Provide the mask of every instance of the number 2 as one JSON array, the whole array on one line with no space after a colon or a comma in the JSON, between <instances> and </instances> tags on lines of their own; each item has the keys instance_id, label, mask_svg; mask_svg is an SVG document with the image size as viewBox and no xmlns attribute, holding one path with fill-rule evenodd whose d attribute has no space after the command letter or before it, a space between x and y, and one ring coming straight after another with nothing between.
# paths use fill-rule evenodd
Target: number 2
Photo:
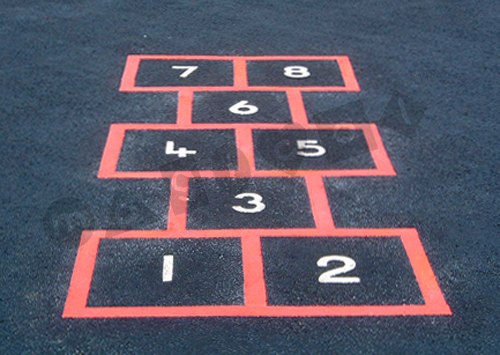
<instances>
[{"instance_id":1,"label":"number 2","mask_svg":"<svg viewBox=\"0 0 500 355\"><path fill-rule=\"evenodd\" d=\"M337 267L325 272L320 275L318 279L319 283L360 283L360 277L336 276L339 275L344 274L355 269L356 263L353 259L345 256L337 255L328 255L320 258L317 262L317 267L327 267L331 261L338 261L343 263L343 266Z\"/></svg>"},{"instance_id":2,"label":"number 2","mask_svg":"<svg viewBox=\"0 0 500 355\"><path fill-rule=\"evenodd\" d=\"M179 75L182 78L186 78L191 74L198 69L198 66L172 66L171 68L175 70L184 70L184 72Z\"/></svg>"},{"instance_id":3,"label":"number 2","mask_svg":"<svg viewBox=\"0 0 500 355\"><path fill-rule=\"evenodd\" d=\"M266 207L266 205L262 202L263 200L262 196L258 194L254 193L241 193L235 196L236 200L237 199L251 198L247 202L248 205L254 206L253 208L249 208L241 206L232 206L233 209L238 212L243 213L257 213L263 211Z\"/></svg>"}]
</instances>

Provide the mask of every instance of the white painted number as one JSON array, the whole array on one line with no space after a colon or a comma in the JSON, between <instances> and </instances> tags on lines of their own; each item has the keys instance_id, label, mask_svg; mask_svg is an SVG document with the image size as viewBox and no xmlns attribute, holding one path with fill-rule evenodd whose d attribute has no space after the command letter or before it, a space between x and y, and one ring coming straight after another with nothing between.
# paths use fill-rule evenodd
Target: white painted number
<instances>
[{"instance_id":1,"label":"white painted number","mask_svg":"<svg viewBox=\"0 0 500 355\"><path fill-rule=\"evenodd\" d=\"M168 141L166 142L165 153L167 155L176 155L180 158L185 158L189 155L193 155L197 153L197 151L195 150L189 150L185 147L181 147L176 150L174 141Z\"/></svg>"},{"instance_id":2,"label":"white painted number","mask_svg":"<svg viewBox=\"0 0 500 355\"><path fill-rule=\"evenodd\" d=\"M266 205L262 202L263 200L262 196L258 194L254 193L241 193L235 196L236 199L240 199L251 198L246 203L251 206L255 206L253 208L249 208L240 206L232 206L233 209L238 212L243 213L257 213L263 211L266 207Z\"/></svg>"},{"instance_id":3,"label":"white painted number","mask_svg":"<svg viewBox=\"0 0 500 355\"><path fill-rule=\"evenodd\" d=\"M242 115L251 115L257 113L259 109L258 108L257 106L249 104L249 101L243 100L242 100L230 107L229 110L232 113Z\"/></svg>"},{"instance_id":4,"label":"white painted number","mask_svg":"<svg viewBox=\"0 0 500 355\"><path fill-rule=\"evenodd\" d=\"M162 278L163 282L171 282L173 278L173 268L174 256L172 255L164 255L163 258L163 271Z\"/></svg>"},{"instance_id":5,"label":"white painted number","mask_svg":"<svg viewBox=\"0 0 500 355\"><path fill-rule=\"evenodd\" d=\"M198 66L172 66L171 68L175 70L185 70L179 76L182 78L186 78L191 74L198 69Z\"/></svg>"},{"instance_id":6,"label":"white painted number","mask_svg":"<svg viewBox=\"0 0 500 355\"><path fill-rule=\"evenodd\" d=\"M328 255L320 258L317 262L317 267L328 267L328 264L333 261L338 261L343 263L344 265L325 272L320 275L318 279L319 283L360 283L360 278L358 277L336 276L339 275L344 274L355 269L356 263L353 259L345 256L337 255Z\"/></svg>"},{"instance_id":7,"label":"white painted number","mask_svg":"<svg viewBox=\"0 0 500 355\"><path fill-rule=\"evenodd\" d=\"M309 77L311 74L308 69L307 67L301 66L288 66L284 68L284 75L287 77L295 79L301 79Z\"/></svg>"},{"instance_id":8,"label":"white painted number","mask_svg":"<svg viewBox=\"0 0 500 355\"><path fill-rule=\"evenodd\" d=\"M326 153L326 149L323 146L319 145L317 140L297 140L297 155L305 157L318 157L322 156ZM305 151L305 150L309 150L310 151Z\"/></svg>"}]
</instances>

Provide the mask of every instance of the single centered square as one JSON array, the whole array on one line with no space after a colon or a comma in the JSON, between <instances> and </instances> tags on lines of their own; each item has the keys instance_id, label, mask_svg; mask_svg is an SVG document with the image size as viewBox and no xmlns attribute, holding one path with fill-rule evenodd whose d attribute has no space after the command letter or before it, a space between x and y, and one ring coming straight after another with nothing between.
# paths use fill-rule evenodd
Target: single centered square
<instances>
[{"instance_id":1,"label":"single centered square","mask_svg":"<svg viewBox=\"0 0 500 355\"><path fill-rule=\"evenodd\" d=\"M191 229L221 229L244 228L280 228L313 227L314 223L310 207L307 190L303 179L295 178L257 178L253 179L241 178L236 179L224 178L217 179L190 179L187 226Z\"/></svg>"},{"instance_id":2,"label":"single centered square","mask_svg":"<svg viewBox=\"0 0 500 355\"><path fill-rule=\"evenodd\" d=\"M88 302L90 306L151 306L184 305L209 305L244 304L243 281L240 240L235 238L169 239L101 239Z\"/></svg>"},{"instance_id":3,"label":"single centered square","mask_svg":"<svg viewBox=\"0 0 500 355\"><path fill-rule=\"evenodd\" d=\"M423 304L423 299L403 245L398 237L369 238L353 237L340 238L336 237L315 237L293 238L268 237L262 239L262 246L268 301L269 305L384 305Z\"/></svg>"},{"instance_id":4,"label":"single centered square","mask_svg":"<svg viewBox=\"0 0 500 355\"><path fill-rule=\"evenodd\" d=\"M198 92L194 94L193 122L198 123L291 123L291 117L286 94L282 92L264 92L237 91L233 92Z\"/></svg>"},{"instance_id":5,"label":"single centered square","mask_svg":"<svg viewBox=\"0 0 500 355\"><path fill-rule=\"evenodd\" d=\"M286 170L351 169L369 169L375 167L364 135L361 130L328 130L253 130L253 137L255 153L256 168L260 170Z\"/></svg>"},{"instance_id":6,"label":"single centered square","mask_svg":"<svg viewBox=\"0 0 500 355\"><path fill-rule=\"evenodd\" d=\"M247 61L249 86L280 86L293 87L322 86L326 87L331 86L345 86L339 66L337 61L333 60L284 60L268 61Z\"/></svg>"},{"instance_id":7,"label":"single centered square","mask_svg":"<svg viewBox=\"0 0 500 355\"><path fill-rule=\"evenodd\" d=\"M141 60L136 80L136 86L141 87L195 86L233 86L233 65L231 61L227 60Z\"/></svg>"},{"instance_id":8,"label":"single centered square","mask_svg":"<svg viewBox=\"0 0 500 355\"><path fill-rule=\"evenodd\" d=\"M118 171L175 171L198 170L233 170L237 168L235 137L233 130L130 130L126 133L118 165Z\"/></svg>"}]
</instances>

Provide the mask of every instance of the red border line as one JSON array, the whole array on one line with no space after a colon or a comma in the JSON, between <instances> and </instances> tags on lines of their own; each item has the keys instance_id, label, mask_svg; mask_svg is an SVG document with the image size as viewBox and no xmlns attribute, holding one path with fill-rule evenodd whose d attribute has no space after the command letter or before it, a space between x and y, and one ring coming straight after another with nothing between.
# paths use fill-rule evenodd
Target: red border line
<instances>
[{"instance_id":1,"label":"red border line","mask_svg":"<svg viewBox=\"0 0 500 355\"><path fill-rule=\"evenodd\" d=\"M302 94L299 89L291 89L287 91L287 96L289 104L292 121L295 125L300 126L308 126L309 122L303 100Z\"/></svg>"},{"instance_id":2,"label":"red border line","mask_svg":"<svg viewBox=\"0 0 500 355\"><path fill-rule=\"evenodd\" d=\"M205 178L242 177L299 177L314 176L335 177L358 176L395 176L396 174L382 141L380 134L375 124L309 124L305 126L294 124L247 124L243 123L233 124L189 124L188 113L184 112L185 117L180 120L180 124L111 124L109 133L98 174L99 178L107 179L112 178L143 179L160 179L171 178L177 172L173 171L116 171L125 136L126 131L131 130L211 130L216 129L221 130L235 130L238 161L240 167L238 171L231 170L223 171L202 170L182 172L184 176ZM376 168L360 169L335 169L313 170L256 170L251 130L271 130L271 129L336 130L362 130ZM189 100L189 96L184 98L185 102ZM185 104L179 104L181 108Z\"/></svg>"},{"instance_id":3,"label":"red border line","mask_svg":"<svg viewBox=\"0 0 500 355\"><path fill-rule=\"evenodd\" d=\"M266 305L265 289L260 242L260 236L277 237L272 229L259 235L243 230L241 235L245 294L246 305L240 306L226 305L220 306L209 306L109 307L90 307L87 303L97 256L99 241L103 238L119 239L134 238L180 238L176 231L83 231L63 314L63 318L127 318L150 317L212 317L216 316L239 317L313 317L336 316L378 316L451 315L452 313L440 289L419 238L417 231L413 228L375 229L331 229L328 234L320 234L326 232L320 229L314 230L321 237L353 237L357 238L384 237L397 237L401 239L424 299L425 304L409 305L344 305L270 306ZM210 238L205 231L191 231L189 236L182 232L185 237ZM287 237L294 236L299 237L304 236L288 231ZM233 233L230 237L234 238L238 234ZM221 233L216 238L222 238Z\"/></svg>"},{"instance_id":4,"label":"red border line","mask_svg":"<svg viewBox=\"0 0 500 355\"><path fill-rule=\"evenodd\" d=\"M189 89L181 89L178 94L178 101L177 120L177 124L179 127L186 126L190 126L192 123L193 98L193 92Z\"/></svg>"},{"instance_id":5,"label":"red border line","mask_svg":"<svg viewBox=\"0 0 500 355\"><path fill-rule=\"evenodd\" d=\"M262 256L261 241L259 237L253 236L246 236L241 238L242 248L242 255L244 279L244 283L245 305L250 306L257 306L262 307L267 305L267 297L264 276L264 269Z\"/></svg>"},{"instance_id":6,"label":"red border line","mask_svg":"<svg viewBox=\"0 0 500 355\"><path fill-rule=\"evenodd\" d=\"M189 178L180 173L175 173L171 179L170 194L170 198L169 196L170 203L168 215L168 229L175 231L183 231L186 229L187 217L188 200Z\"/></svg>"},{"instance_id":7,"label":"red border line","mask_svg":"<svg viewBox=\"0 0 500 355\"><path fill-rule=\"evenodd\" d=\"M305 91L312 92L316 91L327 92L359 92L360 88L355 76L354 70L348 56L241 56L218 56L202 55L198 56L188 55L139 55L128 55L125 65L120 85L119 91L124 92L166 92L179 91L188 88L194 91L236 91L240 90L263 91L287 91L292 86L249 86L246 65L247 61L258 61L299 60L316 61L326 60L337 61L344 82L344 86L308 86L300 87L300 91ZM182 86L137 86L136 80L140 65L142 60L156 60L160 61L175 60L201 60L224 61L233 61L234 86L192 86L188 87Z\"/></svg>"},{"instance_id":8,"label":"red border line","mask_svg":"<svg viewBox=\"0 0 500 355\"><path fill-rule=\"evenodd\" d=\"M306 176L305 178L312 211L316 227L321 228L335 228L335 226L332 215L327 195L324 184L323 178L320 176Z\"/></svg>"}]
</instances>

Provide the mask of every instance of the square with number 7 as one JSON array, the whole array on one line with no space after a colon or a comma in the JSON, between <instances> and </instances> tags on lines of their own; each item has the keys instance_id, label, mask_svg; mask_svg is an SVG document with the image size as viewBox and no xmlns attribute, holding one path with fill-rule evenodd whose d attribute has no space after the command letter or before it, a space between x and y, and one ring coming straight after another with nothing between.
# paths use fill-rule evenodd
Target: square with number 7
<instances>
[{"instance_id":1,"label":"square with number 7","mask_svg":"<svg viewBox=\"0 0 500 355\"><path fill-rule=\"evenodd\" d=\"M315 227L311 211L307 190L303 179L297 178L240 178L236 179L224 178L217 178L213 179L191 179L189 185L189 193L187 227L191 229L231 229L254 228L282 228Z\"/></svg>"}]
</instances>

